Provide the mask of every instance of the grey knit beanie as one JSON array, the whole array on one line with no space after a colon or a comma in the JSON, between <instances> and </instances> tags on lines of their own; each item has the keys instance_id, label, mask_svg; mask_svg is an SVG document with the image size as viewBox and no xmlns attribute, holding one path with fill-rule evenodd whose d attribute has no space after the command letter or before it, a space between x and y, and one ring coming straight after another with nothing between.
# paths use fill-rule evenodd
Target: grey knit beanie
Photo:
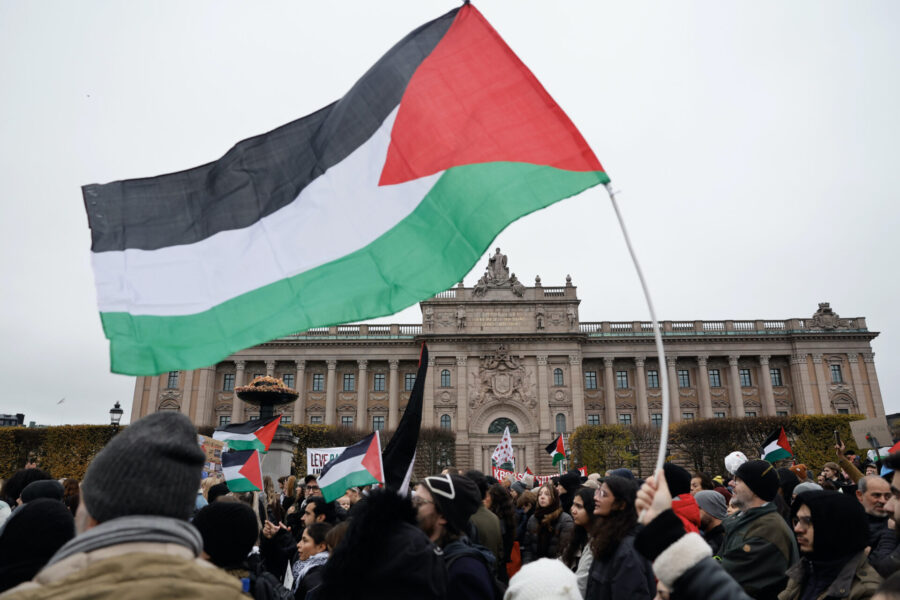
<instances>
[{"instance_id":1,"label":"grey knit beanie","mask_svg":"<svg viewBox=\"0 0 900 600\"><path fill-rule=\"evenodd\" d=\"M137 421L111 440L90 464L81 487L81 496L90 515L100 523L123 516L136 515L160 515L187 520L192 515L205 456L198 446L196 430L187 417L176 412L163 412L149 415Z\"/></svg>"}]
</instances>

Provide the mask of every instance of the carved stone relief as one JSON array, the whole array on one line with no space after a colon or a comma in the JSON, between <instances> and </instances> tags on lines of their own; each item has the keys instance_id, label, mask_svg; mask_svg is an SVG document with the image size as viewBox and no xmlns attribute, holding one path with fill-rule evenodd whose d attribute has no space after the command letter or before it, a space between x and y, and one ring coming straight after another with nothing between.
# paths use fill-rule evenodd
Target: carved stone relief
<instances>
[{"instance_id":1,"label":"carved stone relief","mask_svg":"<svg viewBox=\"0 0 900 600\"><path fill-rule=\"evenodd\" d=\"M841 319L838 314L832 310L829 302L823 302L818 305L818 309L807 323L812 328L816 328L828 330L841 329L846 329L850 327L851 323L850 319Z\"/></svg>"},{"instance_id":2,"label":"carved stone relief","mask_svg":"<svg viewBox=\"0 0 900 600\"><path fill-rule=\"evenodd\" d=\"M532 409L536 408L536 387L533 373L525 368L520 358L509 353L505 346L501 344L495 352L481 357L478 372L471 373L469 377L469 403L472 408L477 408L488 403L499 402L511 402L520 403Z\"/></svg>"}]
</instances>

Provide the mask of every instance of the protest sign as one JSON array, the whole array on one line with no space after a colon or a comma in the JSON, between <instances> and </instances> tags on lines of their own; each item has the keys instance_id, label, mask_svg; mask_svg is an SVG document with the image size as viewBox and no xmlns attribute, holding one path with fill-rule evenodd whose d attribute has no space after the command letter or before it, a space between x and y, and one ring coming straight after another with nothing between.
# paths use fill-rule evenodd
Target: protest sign
<instances>
[{"instance_id":1,"label":"protest sign","mask_svg":"<svg viewBox=\"0 0 900 600\"><path fill-rule=\"evenodd\" d=\"M318 475L329 461L339 456L347 447L332 447L330 448L307 448L307 458L306 475Z\"/></svg>"},{"instance_id":2,"label":"protest sign","mask_svg":"<svg viewBox=\"0 0 900 600\"><path fill-rule=\"evenodd\" d=\"M201 477L205 478L214 474L222 472L221 457L224 447L224 443L207 436L198 435L198 442L202 450L206 455Z\"/></svg>"},{"instance_id":3,"label":"protest sign","mask_svg":"<svg viewBox=\"0 0 900 600\"><path fill-rule=\"evenodd\" d=\"M887 421L885 417L883 416L863 420L853 421L849 423L851 431L858 448L864 450L872 447L866 436L870 434L883 446L890 446L893 442L893 437Z\"/></svg>"},{"instance_id":4,"label":"protest sign","mask_svg":"<svg viewBox=\"0 0 900 600\"><path fill-rule=\"evenodd\" d=\"M492 467L492 476L499 481L502 481L511 476L518 481L520 481L525 477L526 473L518 473L497 467ZM551 475L533 475L535 481L541 484L549 482L551 478L559 476L558 472ZM587 476L586 467L582 467L577 470L583 476Z\"/></svg>"}]
</instances>

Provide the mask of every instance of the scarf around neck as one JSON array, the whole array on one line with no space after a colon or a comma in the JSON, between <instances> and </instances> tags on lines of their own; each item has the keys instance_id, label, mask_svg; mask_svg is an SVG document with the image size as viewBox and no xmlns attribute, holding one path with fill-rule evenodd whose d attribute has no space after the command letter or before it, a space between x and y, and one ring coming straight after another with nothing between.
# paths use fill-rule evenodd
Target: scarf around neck
<instances>
[{"instance_id":1,"label":"scarf around neck","mask_svg":"<svg viewBox=\"0 0 900 600\"><path fill-rule=\"evenodd\" d=\"M330 553L326 550L313 555L306 560L298 560L292 567L292 573L294 580L292 588L292 592L296 592L300 582L313 567L324 565L327 561Z\"/></svg>"},{"instance_id":2,"label":"scarf around neck","mask_svg":"<svg viewBox=\"0 0 900 600\"><path fill-rule=\"evenodd\" d=\"M60 548L47 564L51 565L77 553L88 552L116 545L139 542L154 543L172 543L186 547L198 556L203 546L202 538L196 528L186 521L169 517L144 515L119 517L103 523L74 538Z\"/></svg>"}]
</instances>

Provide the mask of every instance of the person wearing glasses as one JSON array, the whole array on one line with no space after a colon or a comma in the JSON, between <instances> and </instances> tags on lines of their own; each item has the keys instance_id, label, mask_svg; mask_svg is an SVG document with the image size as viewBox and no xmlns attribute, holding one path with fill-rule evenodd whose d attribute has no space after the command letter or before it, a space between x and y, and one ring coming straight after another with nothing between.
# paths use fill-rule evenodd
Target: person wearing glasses
<instances>
[{"instance_id":1,"label":"person wearing glasses","mask_svg":"<svg viewBox=\"0 0 900 600\"><path fill-rule=\"evenodd\" d=\"M871 598L875 593L882 579L867 559L868 534L869 530L865 511L860 503L851 495L827 491L802 492L796 499L793 506L793 527L802 557L800 561L787 571L789 581L784 591L778 596L779 600L798 600L802 598L848 598L859 600Z\"/></svg>"}]
</instances>

